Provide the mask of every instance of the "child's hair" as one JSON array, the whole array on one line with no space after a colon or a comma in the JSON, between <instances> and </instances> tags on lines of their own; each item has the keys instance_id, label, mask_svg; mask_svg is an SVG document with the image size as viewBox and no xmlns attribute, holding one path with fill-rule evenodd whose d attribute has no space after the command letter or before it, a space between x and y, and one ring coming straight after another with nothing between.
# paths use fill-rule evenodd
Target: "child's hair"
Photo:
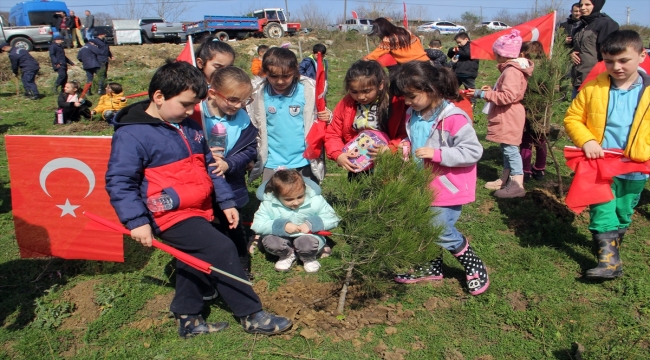
<instances>
[{"instance_id":1,"label":"child's hair","mask_svg":"<svg viewBox=\"0 0 650 360\"><path fill-rule=\"evenodd\" d=\"M227 43L221 41L213 36L209 36L204 39L202 43L199 47L196 52L196 58L200 58L204 63L208 61L214 57L216 53L231 54L234 60L236 56L234 49Z\"/></svg>"},{"instance_id":2,"label":"child's hair","mask_svg":"<svg viewBox=\"0 0 650 360\"><path fill-rule=\"evenodd\" d=\"M367 86L379 87L383 82L383 89L379 90L377 96L378 101L377 114L379 126L382 131L387 130L387 124L389 117L389 109L390 99L388 93L389 80L382 66L376 61L359 60L351 65L347 72L344 80L345 84L345 90L349 92L351 83L355 81L360 81Z\"/></svg>"},{"instance_id":3,"label":"child's hair","mask_svg":"<svg viewBox=\"0 0 650 360\"><path fill-rule=\"evenodd\" d=\"M388 20L385 18L381 17L373 20L373 29L369 35L375 35L382 39L387 38L389 41L391 49L410 47L411 41L411 35L407 29L401 28L394 25Z\"/></svg>"},{"instance_id":4,"label":"child's hair","mask_svg":"<svg viewBox=\"0 0 650 360\"><path fill-rule=\"evenodd\" d=\"M601 54L618 55L626 51L627 47L640 54L644 49L641 37L636 31L630 30L617 30L609 35L603 42L600 47Z\"/></svg>"},{"instance_id":5,"label":"child's hair","mask_svg":"<svg viewBox=\"0 0 650 360\"><path fill-rule=\"evenodd\" d=\"M272 193L277 198L289 193L293 190L298 188L302 190L306 189L306 185L302 176L297 170L291 169L277 170L265 186L265 193Z\"/></svg>"},{"instance_id":6,"label":"child's hair","mask_svg":"<svg viewBox=\"0 0 650 360\"><path fill-rule=\"evenodd\" d=\"M402 96L416 91L420 91L431 94L435 97L442 98L453 101L459 100L458 83L456 76L451 69L446 68L436 67L429 62L414 61L403 64L400 68L391 78L390 90L393 95L398 96Z\"/></svg>"},{"instance_id":7,"label":"child's hair","mask_svg":"<svg viewBox=\"0 0 650 360\"><path fill-rule=\"evenodd\" d=\"M210 80L210 88L217 90L224 88L224 86L241 87L246 86L252 89L251 80L248 74L241 69L233 66L222 68L212 73Z\"/></svg>"},{"instance_id":8,"label":"child's hair","mask_svg":"<svg viewBox=\"0 0 650 360\"><path fill-rule=\"evenodd\" d=\"M465 39L470 40L468 33L464 32L460 32L454 36L454 40L458 40L459 39L463 40Z\"/></svg>"},{"instance_id":9,"label":"child's hair","mask_svg":"<svg viewBox=\"0 0 650 360\"><path fill-rule=\"evenodd\" d=\"M320 44L320 43L314 45L312 50L313 52L313 54L315 54L319 52L323 55L325 55L327 50L326 46L324 44Z\"/></svg>"},{"instance_id":10,"label":"child's hair","mask_svg":"<svg viewBox=\"0 0 650 360\"><path fill-rule=\"evenodd\" d=\"M184 61L175 61L171 59L167 59L166 64L156 70L150 82L148 92L149 98L152 99L155 92L160 91L166 99L171 99L186 90L192 90L195 94L196 98L203 99L207 94L208 86L205 81L205 77L199 69Z\"/></svg>"},{"instance_id":11,"label":"child's hair","mask_svg":"<svg viewBox=\"0 0 650 360\"><path fill-rule=\"evenodd\" d=\"M262 61L262 68L264 72L268 74L270 71L270 67L278 67L283 69L287 69L294 70L297 78L299 76L298 67L298 63L296 55L288 49L277 47L273 47L268 50L264 55Z\"/></svg>"},{"instance_id":12,"label":"child's hair","mask_svg":"<svg viewBox=\"0 0 650 360\"><path fill-rule=\"evenodd\" d=\"M441 47L442 45L441 41L437 39L434 39L429 42L429 47Z\"/></svg>"},{"instance_id":13,"label":"child's hair","mask_svg":"<svg viewBox=\"0 0 650 360\"><path fill-rule=\"evenodd\" d=\"M531 60L544 58L545 54L542 43L538 41L527 41L522 43L520 52L522 53L525 58Z\"/></svg>"},{"instance_id":14,"label":"child's hair","mask_svg":"<svg viewBox=\"0 0 650 360\"><path fill-rule=\"evenodd\" d=\"M71 86L72 84L75 90L75 92L78 92L80 87L80 86L79 82L75 80L70 80L72 81L67 81L67 83L71 84Z\"/></svg>"},{"instance_id":15,"label":"child's hair","mask_svg":"<svg viewBox=\"0 0 650 360\"><path fill-rule=\"evenodd\" d=\"M122 88L121 84L113 82L112 82L108 84L108 85L113 92L118 94L123 92L123 88Z\"/></svg>"},{"instance_id":16,"label":"child's hair","mask_svg":"<svg viewBox=\"0 0 650 360\"><path fill-rule=\"evenodd\" d=\"M260 52L264 52L268 51L269 47L268 45L259 45L257 48L257 53L259 54Z\"/></svg>"}]
</instances>

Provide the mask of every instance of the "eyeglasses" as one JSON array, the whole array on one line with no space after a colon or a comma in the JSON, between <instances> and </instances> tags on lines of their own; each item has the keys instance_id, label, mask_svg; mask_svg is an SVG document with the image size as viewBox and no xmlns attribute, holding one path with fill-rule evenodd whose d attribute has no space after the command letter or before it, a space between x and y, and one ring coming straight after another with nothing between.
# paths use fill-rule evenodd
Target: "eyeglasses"
<instances>
[{"instance_id":1,"label":"eyeglasses","mask_svg":"<svg viewBox=\"0 0 650 360\"><path fill-rule=\"evenodd\" d=\"M236 106L239 104L243 105L241 106L246 106L252 103L254 99L250 97L246 99L242 100L238 98L233 98L235 97L228 98L218 92L215 93L227 102L226 103L230 106Z\"/></svg>"}]
</instances>

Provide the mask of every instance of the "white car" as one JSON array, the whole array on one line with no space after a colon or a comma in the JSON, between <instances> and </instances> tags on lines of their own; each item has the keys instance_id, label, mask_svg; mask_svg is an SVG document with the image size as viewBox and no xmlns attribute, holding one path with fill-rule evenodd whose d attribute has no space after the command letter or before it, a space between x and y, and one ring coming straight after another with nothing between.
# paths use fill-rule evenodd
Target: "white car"
<instances>
[{"instance_id":1,"label":"white car","mask_svg":"<svg viewBox=\"0 0 650 360\"><path fill-rule=\"evenodd\" d=\"M495 31L499 31L504 30L509 28L511 27L502 22L496 21L488 21L486 22L482 22L480 26L485 27L486 27L490 30Z\"/></svg>"},{"instance_id":2,"label":"white car","mask_svg":"<svg viewBox=\"0 0 650 360\"><path fill-rule=\"evenodd\" d=\"M416 30L418 32L431 32L435 35L446 34L454 34L467 31L465 27L449 22L445 21L436 21L432 22L426 23L417 27Z\"/></svg>"}]
</instances>

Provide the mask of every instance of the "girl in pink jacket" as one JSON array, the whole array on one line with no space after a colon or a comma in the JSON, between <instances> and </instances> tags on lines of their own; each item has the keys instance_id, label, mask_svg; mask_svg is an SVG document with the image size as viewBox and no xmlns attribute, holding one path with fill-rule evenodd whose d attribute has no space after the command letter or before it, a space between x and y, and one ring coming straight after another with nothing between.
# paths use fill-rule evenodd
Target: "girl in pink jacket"
<instances>
[{"instance_id":1,"label":"girl in pink jacket","mask_svg":"<svg viewBox=\"0 0 650 360\"><path fill-rule=\"evenodd\" d=\"M411 62L403 64L391 82L391 92L397 96L404 96L405 103L408 107L406 114L406 128L410 143L411 155L416 161L430 168L436 176L429 186L437 194L430 208L434 216L431 223L444 229L437 243L451 252L465 268L468 290L473 295L481 294L489 287L489 280L487 271L481 259L476 255L465 237L456 229L455 224L461 213L462 205L474 202L477 176L477 163L483 154L483 149L472 126L472 122L467 114L452 103L459 99L458 84L455 74L449 69L435 67L429 62ZM395 277L395 281L406 284L421 281L442 279L442 256L408 274L400 274Z\"/></svg>"},{"instance_id":2,"label":"girl in pink jacket","mask_svg":"<svg viewBox=\"0 0 650 360\"><path fill-rule=\"evenodd\" d=\"M500 179L486 183L485 187L492 190L497 190L494 195L501 198L525 197L523 163L518 147L521 143L525 122L525 109L521 102L526 91L528 78L532 75L534 65L529 59L519 58L522 42L518 30L513 29L510 34L499 37L494 43L493 48L501 75L493 88L484 85L480 90L468 90L475 97L483 98L488 102L482 112L487 113L488 123L488 131L486 139L500 144L504 158L504 169Z\"/></svg>"}]
</instances>

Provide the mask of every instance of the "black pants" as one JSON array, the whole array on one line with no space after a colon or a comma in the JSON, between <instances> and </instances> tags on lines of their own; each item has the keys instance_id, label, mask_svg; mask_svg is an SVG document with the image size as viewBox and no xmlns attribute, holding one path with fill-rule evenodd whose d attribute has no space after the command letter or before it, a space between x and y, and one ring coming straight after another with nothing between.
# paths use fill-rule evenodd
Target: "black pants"
<instances>
[{"instance_id":1,"label":"black pants","mask_svg":"<svg viewBox=\"0 0 650 360\"><path fill-rule=\"evenodd\" d=\"M214 209L215 216L219 223L214 226L222 233L227 235L234 244L241 264L245 271L250 272L250 255L248 251L248 240L246 230L243 226L241 218L235 229L229 229L229 223L223 211L217 206ZM239 212L241 217L241 209L237 209Z\"/></svg>"},{"instance_id":2,"label":"black pants","mask_svg":"<svg viewBox=\"0 0 650 360\"><path fill-rule=\"evenodd\" d=\"M68 77L67 72L67 68L65 67L59 67L56 71L58 75L56 80L55 83L55 88L57 88L61 85L61 90L62 92L64 87L67 82Z\"/></svg>"},{"instance_id":3,"label":"black pants","mask_svg":"<svg viewBox=\"0 0 650 360\"><path fill-rule=\"evenodd\" d=\"M181 261L177 261L176 293L170 307L171 311L178 314L200 314L204 303L201 289L206 289L214 282L220 295L236 316L241 317L254 313L262 309L261 301L251 286L245 284L214 272L208 275L187 265ZM239 262L236 249L232 241L222 234L206 219L199 217L193 217L176 224L161 234L161 238L171 246L207 262L220 269L245 280L246 276Z\"/></svg>"},{"instance_id":4,"label":"black pants","mask_svg":"<svg viewBox=\"0 0 650 360\"><path fill-rule=\"evenodd\" d=\"M465 77L457 76L457 79L460 87L461 84L466 89L475 89L475 83L476 77ZM476 101L476 98L472 97L471 99L470 97L470 101L473 105Z\"/></svg>"},{"instance_id":5,"label":"black pants","mask_svg":"<svg viewBox=\"0 0 650 360\"><path fill-rule=\"evenodd\" d=\"M35 82L35 78L38 72L38 70L36 71L26 71L28 72L23 71L21 79L26 92L33 96L39 96L39 93Z\"/></svg>"},{"instance_id":6,"label":"black pants","mask_svg":"<svg viewBox=\"0 0 650 360\"><path fill-rule=\"evenodd\" d=\"M97 94L105 94L105 82L107 78L108 64L108 62L104 63L101 63L101 65L97 73L98 82L97 87Z\"/></svg>"}]
</instances>

